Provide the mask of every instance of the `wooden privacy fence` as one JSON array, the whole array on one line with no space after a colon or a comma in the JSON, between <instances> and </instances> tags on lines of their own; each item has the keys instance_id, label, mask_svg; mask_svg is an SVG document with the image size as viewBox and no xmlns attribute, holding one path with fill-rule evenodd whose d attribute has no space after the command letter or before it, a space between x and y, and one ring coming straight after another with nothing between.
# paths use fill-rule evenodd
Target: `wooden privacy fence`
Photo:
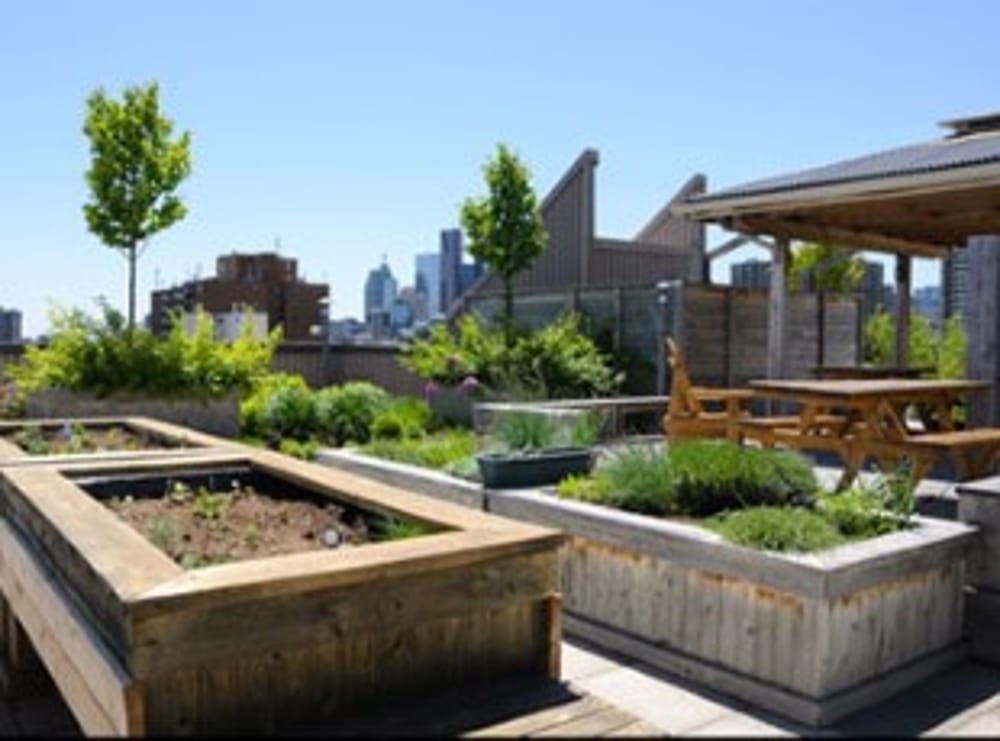
<instances>
[{"instance_id":1,"label":"wooden privacy fence","mask_svg":"<svg viewBox=\"0 0 1000 741\"><path fill-rule=\"evenodd\" d=\"M666 334L673 336L685 353L692 382L700 385L743 386L751 379L767 377L768 293L763 290L704 285L674 283L669 290L664 311ZM812 293L794 293L787 298L787 331L783 378L809 378L813 367L825 365L854 365L860 362L861 332L859 304L856 297L833 297Z\"/></svg>"}]
</instances>

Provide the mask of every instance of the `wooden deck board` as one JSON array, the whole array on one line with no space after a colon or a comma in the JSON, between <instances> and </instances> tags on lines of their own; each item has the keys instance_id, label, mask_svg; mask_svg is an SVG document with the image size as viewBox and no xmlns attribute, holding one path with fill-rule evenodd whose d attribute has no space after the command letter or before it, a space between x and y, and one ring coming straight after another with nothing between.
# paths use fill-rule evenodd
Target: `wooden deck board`
<instances>
[{"instance_id":1,"label":"wooden deck board","mask_svg":"<svg viewBox=\"0 0 1000 741\"><path fill-rule=\"evenodd\" d=\"M417 703L389 708L380 708L367 714L347 719L280 729L280 735L300 737L438 737L444 736L495 737L530 736L534 737L663 736L660 729L596 697L579 693L560 682L517 680L496 683L486 688L442 694ZM50 694L24 702L0 703L0 736L59 734L63 736L81 736L53 686Z\"/></svg>"}]
</instances>

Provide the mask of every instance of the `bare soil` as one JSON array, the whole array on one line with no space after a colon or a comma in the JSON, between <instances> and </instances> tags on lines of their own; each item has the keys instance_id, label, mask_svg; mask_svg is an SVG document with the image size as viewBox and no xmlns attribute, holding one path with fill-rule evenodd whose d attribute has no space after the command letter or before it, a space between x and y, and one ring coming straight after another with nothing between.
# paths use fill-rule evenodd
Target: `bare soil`
<instances>
[{"instance_id":1,"label":"bare soil","mask_svg":"<svg viewBox=\"0 0 1000 741\"><path fill-rule=\"evenodd\" d=\"M28 426L5 437L30 455L58 455L114 451L147 450L186 447L182 442L177 443L167 442L157 436L135 431L122 425L91 427L75 424L68 424L60 428L36 426Z\"/></svg>"},{"instance_id":2,"label":"bare soil","mask_svg":"<svg viewBox=\"0 0 1000 741\"><path fill-rule=\"evenodd\" d=\"M299 552L355 546L371 541L370 523L358 512L349 512L332 501L321 505L309 501L272 497L261 493L248 486L240 486L229 491L210 491L203 487L193 491L189 487L176 485L172 491L160 497L112 497L101 501L184 568Z\"/></svg>"}]
</instances>

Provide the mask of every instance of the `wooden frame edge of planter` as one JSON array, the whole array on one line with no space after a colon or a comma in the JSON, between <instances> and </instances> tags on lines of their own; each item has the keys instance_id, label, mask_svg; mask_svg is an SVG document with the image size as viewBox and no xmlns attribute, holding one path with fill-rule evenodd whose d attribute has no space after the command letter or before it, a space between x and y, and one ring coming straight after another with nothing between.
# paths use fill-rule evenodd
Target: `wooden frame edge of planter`
<instances>
[{"instance_id":1,"label":"wooden frame edge of planter","mask_svg":"<svg viewBox=\"0 0 1000 741\"><path fill-rule=\"evenodd\" d=\"M48 670L76 719L89 735L141 735L144 730L142 701L136 685L74 607L62 588L40 567L21 538L8 522L0 520L0 567L4 596L16 614L35 651Z\"/></svg>"},{"instance_id":2,"label":"wooden frame edge of planter","mask_svg":"<svg viewBox=\"0 0 1000 741\"><path fill-rule=\"evenodd\" d=\"M249 447L237 441L230 440L161 420L146 417L124 416L105 417L55 418L29 418L14 420L0 420L0 466L49 465L59 465L69 462L95 460L111 462L132 460L138 458L169 459L186 456L210 454L228 450L242 450ZM68 453L53 455L30 455L15 444L1 437L6 431L31 427L50 427L64 424L67 420L93 426L121 425L135 432L145 433L168 443L187 443L192 447L180 448L110 451L95 453Z\"/></svg>"},{"instance_id":3,"label":"wooden frame edge of planter","mask_svg":"<svg viewBox=\"0 0 1000 741\"><path fill-rule=\"evenodd\" d=\"M477 482L469 481L438 471L410 464L387 460L363 454L355 449L341 448L322 448L317 455L316 463L326 467L369 478L388 485L402 488L427 496L479 510L486 510L483 486Z\"/></svg>"},{"instance_id":4,"label":"wooden frame edge of planter","mask_svg":"<svg viewBox=\"0 0 1000 741\"><path fill-rule=\"evenodd\" d=\"M231 451L216 456L118 461L76 461L50 466L0 468L0 480L10 499L23 499L45 526L57 531L74 556L97 575L85 592L103 600L96 609L92 599L63 584L62 565L54 572L46 557L35 553L37 534L27 539L22 531L24 511L12 522L0 521L0 584L6 599L87 734L134 734L144 732L148 718L143 699L151 683L161 680L157 660L170 655L169 637L192 627L197 639L170 661L179 666L186 660L209 661L214 639L227 634L215 615L240 614L242 610L217 611L220 606L260 599L283 600L283 610L324 590L368 590L367 584L404 584L414 576L465 585L468 566L488 575L500 559L505 564L481 608L475 588L460 600L476 599L476 609L492 609L491 605L533 610L547 649L537 665L549 678L558 678L562 626L556 564L562 534L554 530L483 514L269 452ZM363 507L426 520L454 531L407 540L375 544L336 553L320 551L277 556L185 571L63 474L81 475L207 467L237 463L261 469L309 489L319 486ZM412 614L431 621L448 606L425 600ZM265 640L284 640L285 624L265 628ZM123 623L107 629L96 624L106 603L103 617ZM307 625L288 626L297 641ZM370 616L351 608L357 622ZM215 633L199 634L200 625L215 629ZM82 613L77 605L79 598L88 606Z\"/></svg>"}]
</instances>

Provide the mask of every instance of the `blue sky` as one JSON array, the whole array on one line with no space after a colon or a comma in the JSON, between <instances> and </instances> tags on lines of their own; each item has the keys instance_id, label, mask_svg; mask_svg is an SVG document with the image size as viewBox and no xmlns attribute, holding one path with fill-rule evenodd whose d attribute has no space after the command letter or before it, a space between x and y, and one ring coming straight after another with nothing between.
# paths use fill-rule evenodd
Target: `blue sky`
<instances>
[{"instance_id":1,"label":"blue sky","mask_svg":"<svg viewBox=\"0 0 1000 741\"><path fill-rule=\"evenodd\" d=\"M629 238L693 172L707 173L710 189L940 136L939 120L1000 109L1000 57L995 52L1000 2L894 0L636 2L435 0L280 2L61 2L0 0L0 232L5 258L0 273L0 304L23 310L27 335L45 331L49 302L91 309L98 294L125 308L126 262L87 232L82 215L88 152L81 128L86 95L100 85L116 96L124 85L158 79L164 111L193 134L193 175L181 188L190 210L188 219L155 237L139 265L139 312L144 315L156 277L164 285L213 272L218 253L271 249L277 238L307 278L331 283L334 317L360 313L363 281L384 253L401 283L412 282L414 254L437 249L438 230L456 224L462 199L481 190L481 166L500 140L511 145L531 168L538 193L543 196L586 146L599 150L597 224L601 236ZM917 285L937 280L933 262L916 268Z\"/></svg>"}]
</instances>

